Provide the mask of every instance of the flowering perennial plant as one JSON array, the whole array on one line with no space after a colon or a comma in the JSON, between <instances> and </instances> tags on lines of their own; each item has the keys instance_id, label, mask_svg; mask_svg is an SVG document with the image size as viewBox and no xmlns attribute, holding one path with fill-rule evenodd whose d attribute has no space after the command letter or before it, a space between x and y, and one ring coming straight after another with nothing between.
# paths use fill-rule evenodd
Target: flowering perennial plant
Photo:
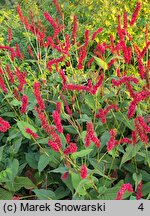
<instances>
[{"instance_id":1,"label":"flowering perennial plant","mask_svg":"<svg viewBox=\"0 0 150 216\"><path fill-rule=\"evenodd\" d=\"M81 34L80 29L80 19L74 14L72 18L72 26L66 26L64 9L58 0L52 0L57 16L53 16L47 9L38 20L31 10L28 16L19 4L16 8L19 20L19 26L25 31L20 43L15 38L14 29L8 28L8 35L0 47L0 98L2 102L0 106L0 138L1 142L0 149L0 194L6 193L10 199L20 198L18 199L31 198L42 199L46 197L50 199L113 199L120 200L126 198L131 199L133 195L138 200L142 198L148 199L150 195L148 178L150 165L149 154L150 115L149 111L150 87L150 77L149 72L150 66L149 51L150 43L149 39L148 24L144 28L143 45L139 46L134 40L134 30L137 26L138 17L142 8L142 3L138 1L132 14L124 10L123 17L119 13L117 27L107 40L101 40L105 35L105 27L91 30L87 29ZM22 47L22 40L26 40L26 46Z\"/></svg>"}]
</instances>

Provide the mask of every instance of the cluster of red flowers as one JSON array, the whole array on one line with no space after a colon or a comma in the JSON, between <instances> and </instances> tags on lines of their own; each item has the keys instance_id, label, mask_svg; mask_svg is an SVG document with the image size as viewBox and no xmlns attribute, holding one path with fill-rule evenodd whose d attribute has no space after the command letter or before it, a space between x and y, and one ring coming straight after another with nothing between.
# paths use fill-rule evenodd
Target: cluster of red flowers
<instances>
[{"instance_id":1,"label":"cluster of red flowers","mask_svg":"<svg viewBox=\"0 0 150 216\"><path fill-rule=\"evenodd\" d=\"M9 123L2 118L0 116L0 132L7 132L7 129L8 131L10 127L11 127Z\"/></svg>"},{"instance_id":2,"label":"cluster of red flowers","mask_svg":"<svg viewBox=\"0 0 150 216\"><path fill-rule=\"evenodd\" d=\"M111 109L115 109L117 111L118 110L118 106L114 104L107 106L105 110L101 108L99 109L97 115L96 113L96 118L100 118L103 124L107 123L106 122L106 116Z\"/></svg>"},{"instance_id":3,"label":"cluster of red flowers","mask_svg":"<svg viewBox=\"0 0 150 216\"><path fill-rule=\"evenodd\" d=\"M117 194L116 200L122 200L123 196L126 191L133 193L133 189L131 184L129 183L125 184L123 184Z\"/></svg>"},{"instance_id":4,"label":"cluster of red flowers","mask_svg":"<svg viewBox=\"0 0 150 216\"><path fill-rule=\"evenodd\" d=\"M87 122L86 129L85 145L87 147L89 147L91 142L92 141L98 149L99 147L100 149L101 144L99 139L97 137L94 132L94 130L92 122Z\"/></svg>"},{"instance_id":5,"label":"cluster of red flowers","mask_svg":"<svg viewBox=\"0 0 150 216\"><path fill-rule=\"evenodd\" d=\"M34 85L34 95L36 98L37 103L39 107L41 110L45 110L45 105L40 93L40 83L39 82L35 82Z\"/></svg>"}]
</instances>

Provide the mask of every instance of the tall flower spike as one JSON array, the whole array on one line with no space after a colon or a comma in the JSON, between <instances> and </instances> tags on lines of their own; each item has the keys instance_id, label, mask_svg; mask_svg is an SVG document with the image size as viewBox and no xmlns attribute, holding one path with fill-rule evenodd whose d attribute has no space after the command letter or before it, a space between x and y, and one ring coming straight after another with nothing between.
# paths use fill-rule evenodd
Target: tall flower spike
<instances>
[{"instance_id":1,"label":"tall flower spike","mask_svg":"<svg viewBox=\"0 0 150 216\"><path fill-rule=\"evenodd\" d=\"M41 110L45 110L45 106L44 102L40 93L40 83L39 82L35 82L34 85L34 95L36 99L37 103L39 106Z\"/></svg>"},{"instance_id":2,"label":"tall flower spike","mask_svg":"<svg viewBox=\"0 0 150 216\"><path fill-rule=\"evenodd\" d=\"M34 137L32 138L37 139L39 136L29 128L27 128L25 129L26 133L29 133L27 134L31 135L31 137Z\"/></svg>"},{"instance_id":3,"label":"tall flower spike","mask_svg":"<svg viewBox=\"0 0 150 216\"><path fill-rule=\"evenodd\" d=\"M92 38L92 40L94 40L98 34L102 32L103 28L99 28L93 33Z\"/></svg>"},{"instance_id":4,"label":"tall flower spike","mask_svg":"<svg viewBox=\"0 0 150 216\"><path fill-rule=\"evenodd\" d=\"M142 179L139 184L138 184L136 196L136 199L139 200L141 199L143 195L142 194Z\"/></svg>"},{"instance_id":5,"label":"tall flower spike","mask_svg":"<svg viewBox=\"0 0 150 216\"><path fill-rule=\"evenodd\" d=\"M73 24L72 37L72 43L75 44L76 43L76 39L78 26L78 20L76 16L74 14L73 20Z\"/></svg>"},{"instance_id":6,"label":"tall flower spike","mask_svg":"<svg viewBox=\"0 0 150 216\"><path fill-rule=\"evenodd\" d=\"M135 23L137 19L139 11L140 11L141 7L141 3L139 2L138 1L135 9L132 15L131 21L130 22L130 26L133 26Z\"/></svg>"},{"instance_id":7,"label":"tall flower spike","mask_svg":"<svg viewBox=\"0 0 150 216\"><path fill-rule=\"evenodd\" d=\"M25 113L28 105L28 97L25 95L23 95L22 100L22 104L20 112L23 114Z\"/></svg>"},{"instance_id":8,"label":"tall flower spike","mask_svg":"<svg viewBox=\"0 0 150 216\"><path fill-rule=\"evenodd\" d=\"M52 114L55 125L59 133L63 133L63 128L61 122L60 116L58 111L57 110L53 111L53 114Z\"/></svg>"}]
</instances>

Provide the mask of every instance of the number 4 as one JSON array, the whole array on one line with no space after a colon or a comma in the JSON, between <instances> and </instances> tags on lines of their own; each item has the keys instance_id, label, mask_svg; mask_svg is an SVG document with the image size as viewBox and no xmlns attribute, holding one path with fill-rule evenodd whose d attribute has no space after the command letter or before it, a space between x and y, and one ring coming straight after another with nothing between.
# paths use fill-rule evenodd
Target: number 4
<instances>
[{"instance_id":1,"label":"number 4","mask_svg":"<svg viewBox=\"0 0 150 216\"><path fill-rule=\"evenodd\" d=\"M139 210L143 211L144 210L143 203L141 203L138 208Z\"/></svg>"}]
</instances>

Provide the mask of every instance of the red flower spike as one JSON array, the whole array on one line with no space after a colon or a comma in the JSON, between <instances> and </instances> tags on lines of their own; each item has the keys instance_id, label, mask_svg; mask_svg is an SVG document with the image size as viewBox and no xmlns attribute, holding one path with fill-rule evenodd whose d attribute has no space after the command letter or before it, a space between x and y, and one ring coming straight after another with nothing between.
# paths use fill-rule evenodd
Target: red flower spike
<instances>
[{"instance_id":1,"label":"red flower spike","mask_svg":"<svg viewBox=\"0 0 150 216\"><path fill-rule=\"evenodd\" d=\"M122 198L125 192L127 191L133 193L133 189L131 184L129 183L125 184L123 184L117 194L116 200L122 200Z\"/></svg>"},{"instance_id":2,"label":"red flower spike","mask_svg":"<svg viewBox=\"0 0 150 216\"><path fill-rule=\"evenodd\" d=\"M109 131L110 137L110 138L107 144L107 150L108 152L112 150L115 146L116 145L120 143L116 143L115 137L117 134L117 130L115 129L113 129Z\"/></svg>"},{"instance_id":3,"label":"red flower spike","mask_svg":"<svg viewBox=\"0 0 150 216\"><path fill-rule=\"evenodd\" d=\"M9 80L11 84L14 84L14 75L10 68L10 65L8 63L6 66L6 71L8 75Z\"/></svg>"},{"instance_id":4,"label":"red flower spike","mask_svg":"<svg viewBox=\"0 0 150 216\"><path fill-rule=\"evenodd\" d=\"M44 16L47 21L51 24L55 31L56 28L57 30L57 25L54 20L48 12L44 12Z\"/></svg>"},{"instance_id":5,"label":"red flower spike","mask_svg":"<svg viewBox=\"0 0 150 216\"><path fill-rule=\"evenodd\" d=\"M14 49L8 46L0 46L0 49L7 50L10 52L11 56L11 60L14 61L14 59L16 56Z\"/></svg>"},{"instance_id":6,"label":"red flower spike","mask_svg":"<svg viewBox=\"0 0 150 216\"><path fill-rule=\"evenodd\" d=\"M9 44L12 40L12 30L9 26L8 31L8 42Z\"/></svg>"},{"instance_id":7,"label":"red flower spike","mask_svg":"<svg viewBox=\"0 0 150 216\"><path fill-rule=\"evenodd\" d=\"M61 179L64 181L68 179L69 173L70 172L64 172L66 173L62 174Z\"/></svg>"},{"instance_id":8,"label":"red flower spike","mask_svg":"<svg viewBox=\"0 0 150 216\"><path fill-rule=\"evenodd\" d=\"M72 43L75 44L76 43L76 39L78 26L78 20L76 16L73 17L74 21L73 19L73 24L72 37Z\"/></svg>"},{"instance_id":9,"label":"red flower spike","mask_svg":"<svg viewBox=\"0 0 150 216\"><path fill-rule=\"evenodd\" d=\"M37 103L38 104L40 109L43 110L45 110L45 106L44 102L40 93L40 83L39 82L35 82L33 88L34 86L34 95L36 99Z\"/></svg>"},{"instance_id":10,"label":"red flower spike","mask_svg":"<svg viewBox=\"0 0 150 216\"><path fill-rule=\"evenodd\" d=\"M85 164L82 164L82 166L80 172L80 176L83 180L84 179L87 177L88 173L88 172L87 168Z\"/></svg>"},{"instance_id":11,"label":"red flower spike","mask_svg":"<svg viewBox=\"0 0 150 216\"><path fill-rule=\"evenodd\" d=\"M142 142L146 144L148 144L149 140L148 135L147 137L147 132L145 130L142 126L142 125L139 124L138 118L135 118L134 121L134 125L136 133L139 137Z\"/></svg>"},{"instance_id":12,"label":"red flower spike","mask_svg":"<svg viewBox=\"0 0 150 216\"><path fill-rule=\"evenodd\" d=\"M60 102L56 102L56 109L59 114L61 113L61 103Z\"/></svg>"},{"instance_id":13,"label":"red flower spike","mask_svg":"<svg viewBox=\"0 0 150 216\"><path fill-rule=\"evenodd\" d=\"M124 29L127 29L128 25L127 27L128 22L127 24L128 21L127 18L127 12L124 12Z\"/></svg>"},{"instance_id":14,"label":"red flower spike","mask_svg":"<svg viewBox=\"0 0 150 216\"><path fill-rule=\"evenodd\" d=\"M61 9L61 7L58 0L52 0L53 4L54 4L57 11L63 20L63 17L64 19L63 13Z\"/></svg>"},{"instance_id":15,"label":"red flower spike","mask_svg":"<svg viewBox=\"0 0 150 216\"><path fill-rule=\"evenodd\" d=\"M94 32L92 36L92 40L94 40L98 34L102 32L103 28L100 28L98 29Z\"/></svg>"},{"instance_id":16,"label":"red flower spike","mask_svg":"<svg viewBox=\"0 0 150 216\"><path fill-rule=\"evenodd\" d=\"M95 136L94 131L93 125L92 122L87 122L86 129L85 144L86 147L89 147L90 145L91 140L93 143L94 141L95 146L98 148L100 148L101 144L99 139Z\"/></svg>"},{"instance_id":17,"label":"red flower spike","mask_svg":"<svg viewBox=\"0 0 150 216\"><path fill-rule=\"evenodd\" d=\"M25 84L26 84L26 77L27 73L25 72L22 73L19 69L20 68L16 67L16 72L15 70L16 74L16 75L18 79L19 83L18 90L22 92Z\"/></svg>"},{"instance_id":18,"label":"red flower spike","mask_svg":"<svg viewBox=\"0 0 150 216\"><path fill-rule=\"evenodd\" d=\"M130 22L130 26L133 26L135 23L137 19L139 11L140 11L141 7L141 3L139 2L138 1L135 9L132 15L131 21Z\"/></svg>"},{"instance_id":19,"label":"red flower spike","mask_svg":"<svg viewBox=\"0 0 150 216\"><path fill-rule=\"evenodd\" d=\"M17 57L21 60L25 59L24 58L24 54L20 52L20 49L19 44L15 44L16 52L15 50L16 56Z\"/></svg>"},{"instance_id":20,"label":"red flower spike","mask_svg":"<svg viewBox=\"0 0 150 216\"><path fill-rule=\"evenodd\" d=\"M115 146L115 139L112 135L112 138L111 136L107 144L107 150L108 152L112 150Z\"/></svg>"},{"instance_id":21,"label":"red flower spike","mask_svg":"<svg viewBox=\"0 0 150 216\"><path fill-rule=\"evenodd\" d=\"M23 95L22 100L22 104L20 112L23 114L27 112L26 111L28 104L28 97L25 95Z\"/></svg>"},{"instance_id":22,"label":"red flower spike","mask_svg":"<svg viewBox=\"0 0 150 216\"><path fill-rule=\"evenodd\" d=\"M55 128L52 126L50 126L43 111L39 108L36 107L34 108L38 115L39 120L40 120L42 127L48 135L52 135L54 133L55 135L56 131L55 133Z\"/></svg>"},{"instance_id":23,"label":"red flower spike","mask_svg":"<svg viewBox=\"0 0 150 216\"><path fill-rule=\"evenodd\" d=\"M66 136L66 140L67 144L69 144L71 140L70 134L67 133Z\"/></svg>"},{"instance_id":24,"label":"red flower spike","mask_svg":"<svg viewBox=\"0 0 150 216\"><path fill-rule=\"evenodd\" d=\"M33 59L34 57L34 56L31 46L27 46L28 52Z\"/></svg>"},{"instance_id":25,"label":"red flower spike","mask_svg":"<svg viewBox=\"0 0 150 216\"><path fill-rule=\"evenodd\" d=\"M3 133L8 131L6 130L9 130L11 126L10 125L9 123L2 118L0 116L0 132L4 132Z\"/></svg>"},{"instance_id":26,"label":"red flower spike","mask_svg":"<svg viewBox=\"0 0 150 216\"><path fill-rule=\"evenodd\" d=\"M132 132L132 143L134 146L137 142L136 130L135 132L135 130L133 131Z\"/></svg>"},{"instance_id":27,"label":"red flower spike","mask_svg":"<svg viewBox=\"0 0 150 216\"><path fill-rule=\"evenodd\" d=\"M8 92L8 91L5 85L3 78L0 76L0 87L3 91L4 93Z\"/></svg>"},{"instance_id":28,"label":"red flower spike","mask_svg":"<svg viewBox=\"0 0 150 216\"><path fill-rule=\"evenodd\" d=\"M52 114L55 125L59 133L63 133L63 128L61 122L60 116L58 112L59 111L54 110L56 111L53 111L53 114Z\"/></svg>"},{"instance_id":29,"label":"red flower spike","mask_svg":"<svg viewBox=\"0 0 150 216\"><path fill-rule=\"evenodd\" d=\"M27 128L25 129L26 133L29 133L27 134L31 135L31 137L35 138L33 139L38 139L40 137L38 135L29 128Z\"/></svg>"},{"instance_id":30,"label":"red flower spike","mask_svg":"<svg viewBox=\"0 0 150 216\"><path fill-rule=\"evenodd\" d=\"M60 147L57 145L58 144L54 142L50 140L49 139L48 144L55 152L59 152L60 151Z\"/></svg>"},{"instance_id":31,"label":"red flower spike","mask_svg":"<svg viewBox=\"0 0 150 216\"><path fill-rule=\"evenodd\" d=\"M139 184L138 184L136 196L136 200L140 200L141 199L143 195L142 194L142 179Z\"/></svg>"}]
</instances>

